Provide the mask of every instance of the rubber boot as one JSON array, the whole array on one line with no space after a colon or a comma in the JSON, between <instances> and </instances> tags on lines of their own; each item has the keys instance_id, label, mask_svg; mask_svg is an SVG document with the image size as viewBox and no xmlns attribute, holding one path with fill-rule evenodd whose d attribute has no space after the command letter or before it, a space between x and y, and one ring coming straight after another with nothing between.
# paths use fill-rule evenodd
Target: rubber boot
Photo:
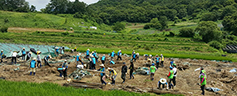
<instances>
[{"instance_id":1,"label":"rubber boot","mask_svg":"<svg viewBox=\"0 0 237 96\"><path fill-rule=\"evenodd\" d=\"M33 74L35 75L35 71Z\"/></svg>"},{"instance_id":2,"label":"rubber boot","mask_svg":"<svg viewBox=\"0 0 237 96\"><path fill-rule=\"evenodd\" d=\"M32 75L32 72L30 72L30 75Z\"/></svg>"},{"instance_id":3,"label":"rubber boot","mask_svg":"<svg viewBox=\"0 0 237 96\"><path fill-rule=\"evenodd\" d=\"M62 77L62 73L60 73L60 77Z\"/></svg>"}]
</instances>

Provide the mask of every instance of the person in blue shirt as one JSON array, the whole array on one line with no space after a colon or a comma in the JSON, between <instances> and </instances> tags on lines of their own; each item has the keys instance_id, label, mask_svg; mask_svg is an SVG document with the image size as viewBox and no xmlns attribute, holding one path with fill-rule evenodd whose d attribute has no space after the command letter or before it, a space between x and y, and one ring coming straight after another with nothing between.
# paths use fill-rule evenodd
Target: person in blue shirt
<instances>
[{"instance_id":1,"label":"person in blue shirt","mask_svg":"<svg viewBox=\"0 0 237 96\"><path fill-rule=\"evenodd\" d=\"M171 59L170 66L173 66L174 63L174 59Z\"/></svg>"},{"instance_id":2,"label":"person in blue shirt","mask_svg":"<svg viewBox=\"0 0 237 96\"><path fill-rule=\"evenodd\" d=\"M115 54L115 52L113 51L110 56L111 56L111 60L114 58Z\"/></svg>"},{"instance_id":3,"label":"person in blue shirt","mask_svg":"<svg viewBox=\"0 0 237 96\"><path fill-rule=\"evenodd\" d=\"M59 48L57 47L55 47L55 51L58 56L59 53Z\"/></svg>"},{"instance_id":4,"label":"person in blue shirt","mask_svg":"<svg viewBox=\"0 0 237 96\"><path fill-rule=\"evenodd\" d=\"M30 63L30 75L32 75L32 72L35 76L36 68L36 58L34 58Z\"/></svg>"},{"instance_id":5,"label":"person in blue shirt","mask_svg":"<svg viewBox=\"0 0 237 96\"><path fill-rule=\"evenodd\" d=\"M68 66L67 61L66 59L62 65L63 71L64 80L65 80L67 76L67 72Z\"/></svg>"},{"instance_id":6,"label":"person in blue shirt","mask_svg":"<svg viewBox=\"0 0 237 96\"><path fill-rule=\"evenodd\" d=\"M81 59L81 58L80 54L81 56L80 52L79 54L77 54L76 58L75 58L78 66L79 63L80 61L83 66L83 63Z\"/></svg>"},{"instance_id":7,"label":"person in blue shirt","mask_svg":"<svg viewBox=\"0 0 237 96\"><path fill-rule=\"evenodd\" d=\"M90 69L95 70L96 62L96 60L94 56L92 54L91 56L92 68Z\"/></svg>"},{"instance_id":8,"label":"person in blue shirt","mask_svg":"<svg viewBox=\"0 0 237 96\"><path fill-rule=\"evenodd\" d=\"M23 48L22 53L22 60L25 60L25 57L26 53L25 48Z\"/></svg>"},{"instance_id":9,"label":"person in blue shirt","mask_svg":"<svg viewBox=\"0 0 237 96\"><path fill-rule=\"evenodd\" d=\"M88 59L90 54L89 51L91 50L87 49L86 54L86 58Z\"/></svg>"},{"instance_id":10,"label":"person in blue shirt","mask_svg":"<svg viewBox=\"0 0 237 96\"><path fill-rule=\"evenodd\" d=\"M106 60L105 54L104 53L101 59L102 64L105 64L105 60Z\"/></svg>"},{"instance_id":11,"label":"person in blue shirt","mask_svg":"<svg viewBox=\"0 0 237 96\"><path fill-rule=\"evenodd\" d=\"M94 54L94 56L96 60L97 63L98 61L98 57L95 49Z\"/></svg>"},{"instance_id":12,"label":"person in blue shirt","mask_svg":"<svg viewBox=\"0 0 237 96\"><path fill-rule=\"evenodd\" d=\"M158 70L160 58L157 54L155 59L156 63L156 67Z\"/></svg>"},{"instance_id":13,"label":"person in blue shirt","mask_svg":"<svg viewBox=\"0 0 237 96\"><path fill-rule=\"evenodd\" d=\"M97 71L100 71L104 73L100 73L101 78L99 79L101 79L101 83L106 85L107 83L103 80L105 80L105 76L106 77L104 72L105 72L104 64L101 64L100 67L101 68Z\"/></svg>"},{"instance_id":14,"label":"person in blue shirt","mask_svg":"<svg viewBox=\"0 0 237 96\"><path fill-rule=\"evenodd\" d=\"M0 64L1 62L2 64L3 60L2 61L4 54L2 49L0 54L1 60Z\"/></svg>"},{"instance_id":15,"label":"person in blue shirt","mask_svg":"<svg viewBox=\"0 0 237 96\"><path fill-rule=\"evenodd\" d=\"M117 54L118 58L117 56L117 60L120 60L118 59L122 60L121 56L122 56L121 50L119 50Z\"/></svg>"},{"instance_id":16,"label":"person in blue shirt","mask_svg":"<svg viewBox=\"0 0 237 96\"><path fill-rule=\"evenodd\" d=\"M49 55L44 57L45 67L46 65L50 67L52 66L48 63L48 60L52 57Z\"/></svg>"},{"instance_id":17,"label":"person in blue shirt","mask_svg":"<svg viewBox=\"0 0 237 96\"><path fill-rule=\"evenodd\" d=\"M136 55L134 51L132 55L132 61L133 59L135 63L136 60Z\"/></svg>"}]
</instances>

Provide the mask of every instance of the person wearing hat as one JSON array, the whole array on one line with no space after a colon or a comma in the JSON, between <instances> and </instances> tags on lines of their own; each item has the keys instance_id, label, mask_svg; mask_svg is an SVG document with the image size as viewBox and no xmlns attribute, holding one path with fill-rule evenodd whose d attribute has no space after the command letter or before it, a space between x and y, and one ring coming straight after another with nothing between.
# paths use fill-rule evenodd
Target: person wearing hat
<instances>
[{"instance_id":1,"label":"person wearing hat","mask_svg":"<svg viewBox=\"0 0 237 96\"><path fill-rule=\"evenodd\" d=\"M94 58L95 56L96 62L98 62L98 57L96 51L96 49L93 54Z\"/></svg>"},{"instance_id":2,"label":"person wearing hat","mask_svg":"<svg viewBox=\"0 0 237 96\"><path fill-rule=\"evenodd\" d=\"M105 54L103 54L103 57L102 55L101 60L102 64L105 64L105 60L106 60Z\"/></svg>"},{"instance_id":3,"label":"person wearing hat","mask_svg":"<svg viewBox=\"0 0 237 96\"><path fill-rule=\"evenodd\" d=\"M77 49L77 46L75 46L74 50L76 53Z\"/></svg>"},{"instance_id":4,"label":"person wearing hat","mask_svg":"<svg viewBox=\"0 0 237 96\"><path fill-rule=\"evenodd\" d=\"M163 62L164 64L164 57L161 53L161 66L164 67Z\"/></svg>"},{"instance_id":5,"label":"person wearing hat","mask_svg":"<svg viewBox=\"0 0 237 96\"><path fill-rule=\"evenodd\" d=\"M168 75L166 76L168 77L169 89L172 89L170 88L174 86L173 85L172 86L171 81L173 81L174 73L173 69L172 71L173 67L170 67L170 70Z\"/></svg>"},{"instance_id":6,"label":"person wearing hat","mask_svg":"<svg viewBox=\"0 0 237 96\"><path fill-rule=\"evenodd\" d=\"M16 65L17 61L16 63L17 59L16 61L17 58L16 57L18 53L15 51L13 51L12 56L12 65L14 61Z\"/></svg>"},{"instance_id":7,"label":"person wearing hat","mask_svg":"<svg viewBox=\"0 0 237 96\"><path fill-rule=\"evenodd\" d=\"M35 76L36 68L36 58L34 58L30 63L30 75L32 75L32 72Z\"/></svg>"},{"instance_id":8,"label":"person wearing hat","mask_svg":"<svg viewBox=\"0 0 237 96\"><path fill-rule=\"evenodd\" d=\"M96 68L95 69L96 64L96 60L94 56L91 54L92 65L92 69L95 70Z\"/></svg>"},{"instance_id":9,"label":"person wearing hat","mask_svg":"<svg viewBox=\"0 0 237 96\"><path fill-rule=\"evenodd\" d=\"M26 53L25 48L23 48L22 53L22 60L25 60L25 57Z\"/></svg>"},{"instance_id":10,"label":"person wearing hat","mask_svg":"<svg viewBox=\"0 0 237 96\"><path fill-rule=\"evenodd\" d=\"M2 49L0 54L1 58L1 62L0 63L4 62L3 61L3 58L4 54Z\"/></svg>"},{"instance_id":11,"label":"person wearing hat","mask_svg":"<svg viewBox=\"0 0 237 96\"><path fill-rule=\"evenodd\" d=\"M41 67L42 66L41 63L41 57L40 56L41 52L39 52L37 56L37 67Z\"/></svg>"},{"instance_id":12,"label":"person wearing hat","mask_svg":"<svg viewBox=\"0 0 237 96\"><path fill-rule=\"evenodd\" d=\"M100 67L101 68L97 70L102 72L104 73L100 73L101 79L100 77L102 85L105 84L105 85L108 84L104 81L105 75L104 71L105 72L104 64L101 64Z\"/></svg>"},{"instance_id":13,"label":"person wearing hat","mask_svg":"<svg viewBox=\"0 0 237 96\"><path fill-rule=\"evenodd\" d=\"M202 92L202 93L200 94L205 95L205 91L204 91L206 83L206 77L204 73L201 73L200 76L200 85Z\"/></svg>"},{"instance_id":14,"label":"person wearing hat","mask_svg":"<svg viewBox=\"0 0 237 96\"><path fill-rule=\"evenodd\" d=\"M52 57L49 55L44 57L45 67L46 65L50 67L52 66L48 63L48 60Z\"/></svg>"},{"instance_id":15,"label":"person wearing hat","mask_svg":"<svg viewBox=\"0 0 237 96\"><path fill-rule=\"evenodd\" d=\"M156 61L156 67L158 70L160 58L157 54L155 59Z\"/></svg>"},{"instance_id":16,"label":"person wearing hat","mask_svg":"<svg viewBox=\"0 0 237 96\"><path fill-rule=\"evenodd\" d=\"M27 62L31 57L32 52L28 52L26 60Z\"/></svg>"},{"instance_id":17,"label":"person wearing hat","mask_svg":"<svg viewBox=\"0 0 237 96\"><path fill-rule=\"evenodd\" d=\"M68 66L67 61L66 59L62 65L63 71L64 80L65 80L67 76L67 72Z\"/></svg>"},{"instance_id":18,"label":"person wearing hat","mask_svg":"<svg viewBox=\"0 0 237 96\"><path fill-rule=\"evenodd\" d=\"M174 74L173 80L174 88L176 86L176 82L177 70L176 65L177 64L173 63L173 67L172 65Z\"/></svg>"},{"instance_id":19,"label":"person wearing hat","mask_svg":"<svg viewBox=\"0 0 237 96\"><path fill-rule=\"evenodd\" d=\"M166 84L167 88L168 90L168 83L166 79L162 78L158 81L157 87L158 86L157 90L158 89L160 89L161 84L162 86L162 88L163 90Z\"/></svg>"},{"instance_id":20,"label":"person wearing hat","mask_svg":"<svg viewBox=\"0 0 237 96\"><path fill-rule=\"evenodd\" d=\"M136 61L136 55L135 50L132 55L132 61L133 59L135 63Z\"/></svg>"},{"instance_id":21,"label":"person wearing hat","mask_svg":"<svg viewBox=\"0 0 237 96\"><path fill-rule=\"evenodd\" d=\"M117 76L117 72L113 69L112 68L108 68L109 74L109 76L112 78L109 78L113 81L112 82L111 84L115 84L115 80Z\"/></svg>"},{"instance_id":22,"label":"person wearing hat","mask_svg":"<svg viewBox=\"0 0 237 96\"><path fill-rule=\"evenodd\" d=\"M134 78L133 74L134 68L133 60L130 60L130 68L129 66L130 72L130 80L133 76L133 80Z\"/></svg>"},{"instance_id":23,"label":"person wearing hat","mask_svg":"<svg viewBox=\"0 0 237 96\"><path fill-rule=\"evenodd\" d=\"M147 54L144 54L145 60L147 60L148 56Z\"/></svg>"},{"instance_id":24,"label":"person wearing hat","mask_svg":"<svg viewBox=\"0 0 237 96\"><path fill-rule=\"evenodd\" d=\"M152 65L150 67L150 77L153 82L154 79L154 75L157 69L156 68L154 63L152 63Z\"/></svg>"},{"instance_id":25,"label":"person wearing hat","mask_svg":"<svg viewBox=\"0 0 237 96\"><path fill-rule=\"evenodd\" d=\"M57 47L55 47L55 51L58 56L59 54L59 48Z\"/></svg>"},{"instance_id":26,"label":"person wearing hat","mask_svg":"<svg viewBox=\"0 0 237 96\"><path fill-rule=\"evenodd\" d=\"M120 49L117 53L117 60L120 60L118 59L122 60L122 56L121 58L122 54Z\"/></svg>"},{"instance_id":27,"label":"person wearing hat","mask_svg":"<svg viewBox=\"0 0 237 96\"><path fill-rule=\"evenodd\" d=\"M91 50L87 49L86 54L86 58L89 58L90 53L88 52Z\"/></svg>"},{"instance_id":28,"label":"person wearing hat","mask_svg":"<svg viewBox=\"0 0 237 96\"><path fill-rule=\"evenodd\" d=\"M111 54L110 53L111 59L112 60L115 56L115 52L113 50Z\"/></svg>"},{"instance_id":29,"label":"person wearing hat","mask_svg":"<svg viewBox=\"0 0 237 96\"><path fill-rule=\"evenodd\" d=\"M81 59L80 53L78 53L75 59L78 66L80 61L83 66L83 63Z\"/></svg>"},{"instance_id":30,"label":"person wearing hat","mask_svg":"<svg viewBox=\"0 0 237 96\"><path fill-rule=\"evenodd\" d=\"M124 83L126 78L127 71L127 67L125 62L123 62L123 64L121 72L122 73L121 76L122 80L123 78L123 82L121 83Z\"/></svg>"}]
</instances>

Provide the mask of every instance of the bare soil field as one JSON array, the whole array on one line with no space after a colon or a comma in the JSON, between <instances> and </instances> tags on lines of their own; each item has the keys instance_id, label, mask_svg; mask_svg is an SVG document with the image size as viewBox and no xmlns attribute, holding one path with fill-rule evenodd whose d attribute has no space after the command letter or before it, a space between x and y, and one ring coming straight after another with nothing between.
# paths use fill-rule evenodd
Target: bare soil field
<instances>
[{"instance_id":1,"label":"bare soil field","mask_svg":"<svg viewBox=\"0 0 237 96\"><path fill-rule=\"evenodd\" d=\"M157 90L157 84L161 77L167 79L167 75L169 72L170 61L169 58L165 58L164 67L157 70L154 77L154 81L151 81L149 75L141 75L135 74L135 79L129 79L129 69L126 78L126 82L122 84L121 73L122 62L125 62L128 67L130 66L130 61L131 57L122 56L123 60L121 61L117 61L117 64L113 65L109 65L108 60L105 65L106 68L110 67L114 69L118 73L115 85L108 84L103 86L102 90L122 90L134 92L145 92L158 93L156 94L163 93L181 94L186 95L201 95L200 86L196 84L200 82L198 77L200 71L196 71L194 70L201 67L201 66L205 68L207 76L207 83L206 87L212 87L221 89L221 91L215 92L206 91L206 95L214 95L218 96L221 95L232 96L237 95L237 82L236 73L229 72L232 68L237 68L237 63L229 63L219 62L207 60L202 60L182 59L174 58L179 70L178 69L176 81L177 83L175 89L167 90ZM28 64L24 61L19 61L20 66L12 65L10 64L10 60L6 61L0 65L0 76L5 78L10 81L22 81L42 83L43 82L49 82L56 83L63 86L67 81L60 77L56 67L62 63L50 64L55 67L44 66L37 69L36 76L29 76L29 68ZM93 76L86 78L82 78L81 82L85 82L93 84L93 83L97 84L101 82L100 81L99 73L95 72L90 72ZM142 67L146 67L146 61L144 57L140 56L140 59L134 62L135 68ZM76 63L72 62L69 66L67 74L71 74L72 72L76 70ZM182 67L185 62L189 62L189 67ZM98 63L97 61L96 69L98 69L100 64L101 64L100 59ZM73 56L77 53L65 53ZM112 82L108 80L110 79L106 79L106 82ZM150 90L153 90L157 92L151 92ZM98 54L101 56L103 54ZM60 59L55 59L58 60Z\"/></svg>"}]
</instances>

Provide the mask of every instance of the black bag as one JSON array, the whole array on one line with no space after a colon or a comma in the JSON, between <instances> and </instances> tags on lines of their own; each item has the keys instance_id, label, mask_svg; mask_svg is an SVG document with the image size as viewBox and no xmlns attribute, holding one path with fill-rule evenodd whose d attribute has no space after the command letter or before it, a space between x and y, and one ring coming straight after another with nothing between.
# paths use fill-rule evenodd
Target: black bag
<instances>
[{"instance_id":1,"label":"black bag","mask_svg":"<svg viewBox=\"0 0 237 96\"><path fill-rule=\"evenodd\" d=\"M35 54L37 55L37 51L33 48L30 48L30 51Z\"/></svg>"}]
</instances>

